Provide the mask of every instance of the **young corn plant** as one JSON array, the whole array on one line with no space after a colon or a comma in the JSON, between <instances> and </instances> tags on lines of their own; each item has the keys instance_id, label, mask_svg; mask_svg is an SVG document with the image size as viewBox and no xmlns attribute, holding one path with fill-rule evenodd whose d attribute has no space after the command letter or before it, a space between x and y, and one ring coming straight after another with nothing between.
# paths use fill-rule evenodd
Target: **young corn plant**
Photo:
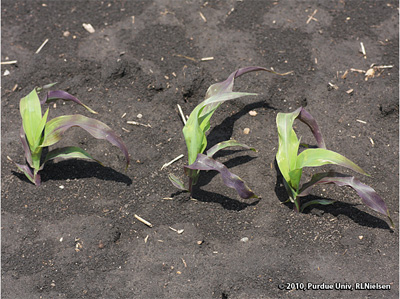
<instances>
[{"instance_id":1,"label":"young corn plant","mask_svg":"<svg viewBox=\"0 0 400 299\"><path fill-rule=\"evenodd\" d=\"M245 96L257 95L253 93L239 92L233 92L234 79L249 72L258 71L265 71L278 74L270 70L260 67L248 67L235 70L225 81L211 85L208 89L205 98L191 113L183 129L183 133L186 143L188 151L188 166L184 166L184 171L189 179L188 189L185 187L183 182L173 174L168 175L170 180L174 186L182 190L189 191L192 196L193 186L196 185L201 170L214 170L220 172L224 184L230 188L234 188L241 197L245 199L257 197L246 184L245 182L236 175L230 172L226 166L212 158L215 153L222 149L234 146L238 146L255 151L256 150L234 140L223 141L210 148L204 155L203 153L207 146L206 132L210 129L210 120L213 114L220 105L224 102Z\"/></svg>"},{"instance_id":2,"label":"young corn plant","mask_svg":"<svg viewBox=\"0 0 400 299\"><path fill-rule=\"evenodd\" d=\"M329 200L314 200L301 204L301 197L307 196L313 187L320 184L335 184L339 186L349 186L354 189L361 198L364 204L376 211L388 217L393 228L394 225L385 203L381 197L376 193L374 189L362 183L354 177L336 172L331 171L313 175L310 181L300 186L300 182L302 173L304 167L316 167L328 164L335 164L340 165L367 176L367 173L354 163L345 157L333 151L327 149L316 120L302 107L291 113L278 113L276 121L278 130L279 140L279 147L276 156L277 163L284 179L283 182L289 196L289 200L294 204L294 208L297 212L301 212L307 207L314 204L320 204L324 205L331 204L335 201ZM318 148L308 148L298 154L300 142L293 129L293 125L295 118L306 124L311 130L317 142Z\"/></svg>"},{"instance_id":3,"label":"young corn plant","mask_svg":"<svg viewBox=\"0 0 400 299\"><path fill-rule=\"evenodd\" d=\"M84 150L75 146L70 146L56 149L49 151L45 157L42 157L42 152L44 148L51 146L60 141L67 130L72 127L80 127L85 130L97 139L105 139L115 146L119 147L125 156L127 162L126 167L129 165L129 155L126 147L121 138L106 125L98 120L81 115L66 115L57 117L47 122L49 107L43 116L41 106L46 103L52 102L60 99L74 102L84 107L92 113L97 113L91 109L76 98L68 93L63 91L48 91L41 101L37 93L46 88L53 86L55 84L50 84L41 88L36 88L20 101L20 112L22 119L22 125L20 131L20 138L25 153L26 165L16 164L19 170L23 172L29 180L37 186L41 184L40 172L47 161L57 158L79 158L92 160L101 163Z\"/></svg>"}]
</instances>

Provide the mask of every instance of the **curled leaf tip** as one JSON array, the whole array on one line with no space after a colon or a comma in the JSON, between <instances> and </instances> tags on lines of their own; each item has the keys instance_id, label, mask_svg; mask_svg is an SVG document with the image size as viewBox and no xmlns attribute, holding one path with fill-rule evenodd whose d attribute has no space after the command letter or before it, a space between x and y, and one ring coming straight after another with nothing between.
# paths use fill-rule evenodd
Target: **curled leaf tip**
<instances>
[{"instance_id":1,"label":"curled leaf tip","mask_svg":"<svg viewBox=\"0 0 400 299\"><path fill-rule=\"evenodd\" d=\"M179 178L174 175L170 173L168 177L172 184L177 188L184 191L189 191L185 187L183 183Z\"/></svg>"},{"instance_id":2,"label":"curled leaf tip","mask_svg":"<svg viewBox=\"0 0 400 299\"><path fill-rule=\"evenodd\" d=\"M395 225L391 217L390 218L389 210L387 210L387 216L390 223L391 228L394 229L395 229L396 226Z\"/></svg>"},{"instance_id":3,"label":"curled leaf tip","mask_svg":"<svg viewBox=\"0 0 400 299\"><path fill-rule=\"evenodd\" d=\"M260 197L253 193L254 194L247 199L259 199Z\"/></svg>"},{"instance_id":4,"label":"curled leaf tip","mask_svg":"<svg viewBox=\"0 0 400 299\"><path fill-rule=\"evenodd\" d=\"M62 100L75 102L77 104L82 106L87 109L87 110L93 114L98 114L98 113L83 103L78 99L72 95L66 92L61 90L56 90L58 91L49 91L47 92L45 97L41 102L41 104L48 103L60 99Z\"/></svg>"}]
</instances>

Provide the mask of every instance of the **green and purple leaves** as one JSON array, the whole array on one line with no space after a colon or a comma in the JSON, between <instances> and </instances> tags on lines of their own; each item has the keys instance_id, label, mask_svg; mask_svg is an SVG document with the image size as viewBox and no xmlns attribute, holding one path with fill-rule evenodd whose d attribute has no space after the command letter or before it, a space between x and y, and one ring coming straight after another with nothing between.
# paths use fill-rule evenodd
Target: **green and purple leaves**
<instances>
[{"instance_id":1,"label":"green and purple leaves","mask_svg":"<svg viewBox=\"0 0 400 299\"><path fill-rule=\"evenodd\" d=\"M29 95L21 99L20 104L20 111L22 119L22 125L20 133L20 138L25 154L27 165L16 164L17 166L27 177L32 182L36 185L41 185L40 176L38 172L43 169L45 163L50 160L57 158L77 158L88 159L99 162L81 148L72 146L60 148L48 152L44 160L43 164L41 164L42 149L55 144L60 141L65 131L72 127L80 127L88 132L97 139L104 139L116 146L124 153L128 168L129 162L129 156L127 148L120 137L115 134L108 126L98 120L92 119L82 115L68 115L57 117L47 122L49 108L42 117L41 105L53 101L60 99L74 102L86 108L92 113L96 113L76 98L68 93L63 91L48 91L44 99L40 101L36 90L42 90L42 88L36 88ZM43 88L52 87L50 85Z\"/></svg>"},{"instance_id":2,"label":"green and purple leaves","mask_svg":"<svg viewBox=\"0 0 400 299\"><path fill-rule=\"evenodd\" d=\"M339 186L349 186L354 189L361 198L364 204L376 211L388 217L392 226L394 226L385 203L379 195L370 187L362 183L353 177L335 172L320 173L313 176L311 180L300 187L300 183L303 167L316 167L328 164L335 164L345 167L362 174L367 175L360 167L345 157L333 151L327 150L320 130L314 118L304 108L300 108L291 113L278 113L276 121L278 130L279 142L279 147L276 156L277 163L284 179L284 184L290 199L294 204L296 210L301 211L312 204L321 204L326 205L334 202L327 200L312 200L300 206L300 197L308 195L312 188L318 184L335 184ZM298 153L300 143L293 129L294 119L298 119L307 125L311 130L318 144L318 148L310 148L306 149L299 154Z\"/></svg>"},{"instance_id":3,"label":"green and purple leaves","mask_svg":"<svg viewBox=\"0 0 400 299\"><path fill-rule=\"evenodd\" d=\"M219 150L231 146L241 146L246 148L250 148L232 140L221 143L209 150L206 155L202 155L207 146L206 132L210 129L210 120L213 114L220 105L224 102L246 96L257 95L253 93L239 92L233 92L234 79L244 74L255 71L265 71L277 74L273 71L260 67L253 66L239 69L232 73L225 81L211 85L206 92L205 100L200 103L191 113L183 129L183 133L188 151L188 160L189 166L185 167L185 172L189 179L189 186L188 190L192 193L192 186L196 184L200 170L215 170L220 172L223 181L228 187L235 188L239 195L244 198L249 198L256 197L253 193L239 177L230 173L228 169L220 163L212 159L212 155ZM185 190L183 183L175 176L170 176L171 182L178 188Z\"/></svg>"}]
</instances>

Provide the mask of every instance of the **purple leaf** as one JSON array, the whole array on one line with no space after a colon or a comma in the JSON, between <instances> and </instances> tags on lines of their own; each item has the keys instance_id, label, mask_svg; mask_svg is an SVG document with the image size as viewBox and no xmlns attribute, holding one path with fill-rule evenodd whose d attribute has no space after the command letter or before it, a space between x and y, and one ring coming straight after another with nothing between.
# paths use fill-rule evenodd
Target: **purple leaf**
<instances>
[{"instance_id":1,"label":"purple leaf","mask_svg":"<svg viewBox=\"0 0 400 299\"><path fill-rule=\"evenodd\" d=\"M49 121L46 125L45 129L44 140L41 146L44 147L52 145L59 141L64 133L70 128L75 126L80 127L85 130L97 139L104 139L108 141L112 144L118 147L124 153L127 163L127 167L128 167L130 160L127 148L121 138L109 127L103 123L97 120L89 118L85 116L81 115L68 115L55 118Z\"/></svg>"},{"instance_id":2,"label":"purple leaf","mask_svg":"<svg viewBox=\"0 0 400 299\"><path fill-rule=\"evenodd\" d=\"M229 76L225 81L214 84L209 87L206 93L205 100L213 96L219 95L224 93L228 93L232 92L234 83L234 79L244 74L255 71L265 71L279 75L284 76L293 72L289 72L282 74L276 72L262 67L256 66L247 67L241 68L233 72ZM220 103L213 103L206 106L201 113L201 117L214 109L220 105Z\"/></svg>"},{"instance_id":3,"label":"purple leaf","mask_svg":"<svg viewBox=\"0 0 400 299\"><path fill-rule=\"evenodd\" d=\"M23 128L23 126L21 126L20 131L20 139L22 144L23 150L24 148L25 156L26 160L31 167L33 167L32 157L29 145L28 144L25 134L25 132Z\"/></svg>"},{"instance_id":4,"label":"purple leaf","mask_svg":"<svg viewBox=\"0 0 400 299\"><path fill-rule=\"evenodd\" d=\"M289 72L282 74L278 73L272 70L267 69L263 67L255 66L251 66L247 67L241 68L230 74L230 76L224 81L220 83L218 83L220 88L220 92L228 92L232 91L233 84L233 80L246 73L256 71L266 71L275 74L284 76L285 75L292 73L293 72ZM215 83L214 86L216 85Z\"/></svg>"},{"instance_id":5,"label":"purple leaf","mask_svg":"<svg viewBox=\"0 0 400 299\"><path fill-rule=\"evenodd\" d=\"M47 92L45 97L44 98L40 103L43 105L45 103L49 103L57 100L60 99L68 101L72 101L84 107L92 113L95 114L97 114L97 112L96 112L83 103L75 97L64 91L59 90L55 91L51 91Z\"/></svg>"},{"instance_id":6,"label":"purple leaf","mask_svg":"<svg viewBox=\"0 0 400 299\"><path fill-rule=\"evenodd\" d=\"M313 134L317 142L319 148L322 148L326 149L325 143L319 128L316 121L310 113L306 111L303 107L300 107L300 108L296 110L300 110L300 112L296 119L298 119L309 127Z\"/></svg>"},{"instance_id":7,"label":"purple leaf","mask_svg":"<svg viewBox=\"0 0 400 299\"><path fill-rule=\"evenodd\" d=\"M21 170L26 176L29 180L37 186L39 186L41 183L41 179L39 173L33 174L31 168L27 165L23 165L15 163L19 170Z\"/></svg>"},{"instance_id":8,"label":"purple leaf","mask_svg":"<svg viewBox=\"0 0 400 299\"><path fill-rule=\"evenodd\" d=\"M362 183L354 177L335 172L329 172L323 173L315 174L309 182L304 184L300 190L298 196L304 196L308 195L313 187L318 184L331 184L333 183L339 186L349 186L354 189L361 198L365 205L378 212L388 217L393 227L394 225L392 219L391 219L387 208L385 203L382 198L378 195L374 189Z\"/></svg>"},{"instance_id":9,"label":"purple leaf","mask_svg":"<svg viewBox=\"0 0 400 299\"><path fill-rule=\"evenodd\" d=\"M195 162L189 166L185 166L185 172L187 169L198 170L214 170L219 172L225 185L236 190L240 197L245 199L254 198L258 198L245 183L245 182L236 175L230 172L226 166L219 162L203 154L198 154Z\"/></svg>"}]
</instances>

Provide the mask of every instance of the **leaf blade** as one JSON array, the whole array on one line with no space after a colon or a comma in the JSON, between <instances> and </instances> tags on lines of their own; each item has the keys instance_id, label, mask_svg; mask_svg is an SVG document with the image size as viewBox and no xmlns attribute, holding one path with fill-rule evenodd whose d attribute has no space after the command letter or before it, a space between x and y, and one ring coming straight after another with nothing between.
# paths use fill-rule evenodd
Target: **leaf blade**
<instances>
[{"instance_id":1,"label":"leaf blade","mask_svg":"<svg viewBox=\"0 0 400 299\"><path fill-rule=\"evenodd\" d=\"M294 170L296 165L297 154L300 142L297 137L293 129L293 123L296 118L302 109L298 109L291 113L278 113L276 120L278 132L278 137L279 145L278 150L276 156L277 163L280 170L282 174L286 181L290 184L291 179L289 175L290 171Z\"/></svg>"},{"instance_id":2,"label":"leaf blade","mask_svg":"<svg viewBox=\"0 0 400 299\"><path fill-rule=\"evenodd\" d=\"M40 101L37 94L36 90L34 89L25 97L20 100L20 112L22 119L23 124L23 128L31 150L35 150L39 143L36 132L37 132L38 127L41 122L42 118Z\"/></svg>"},{"instance_id":3,"label":"leaf blade","mask_svg":"<svg viewBox=\"0 0 400 299\"><path fill-rule=\"evenodd\" d=\"M70 94L66 92L61 90L56 90L58 91L47 91L46 95L42 101L40 102L41 104L53 102L60 99L68 101L72 101L79 105L83 106L85 108L90 112L94 114L99 114L83 103L78 99Z\"/></svg>"},{"instance_id":4,"label":"leaf blade","mask_svg":"<svg viewBox=\"0 0 400 299\"><path fill-rule=\"evenodd\" d=\"M187 188L185 188L184 184L178 177L173 174L170 173L168 177L172 184L177 188L184 191L188 191Z\"/></svg>"},{"instance_id":5,"label":"leaf blade","mask_svg":"<svg viewBox=\"0 0 400 299\"><path fill-rule=\"evenodd\" d=\"M317 204L324 205L329 205L335 203L335 201L333 200L328 200L322 199L318 200L312 200L305 203L301 205L300 212L303 212L305 208L309 207L309 206Z\"/></svg>"},{"instance_id":6,"label":"leaf blade","mask_svg":"<svg viewBox=\"0 0 400 299\"><path fill-rule=\"evenodd\" d=\"M279 75L285 76L289 73L281 74L276 72L262 67L256 66L250 66L248 67L241 68L231 73L225 81L213 84L208 89L206 93L205 99L207 100L213 96L224 93L228 93L232 92L234 83L234 79L235 79L244 74L255 71L265 71ZM206 114L217 106L217 104L211 103L205 107L203 114Z\"/></svg>"},{"instance_id":7,"label":"leaf blade","mask_svg":"<svg viewBox=\"0 0 400 299\"><path fill-rule=\"evenodd\" d=\"M325 148L326 150L326 147L322 134L318 125L316 121L310 113L302 107L301 106L300 111L300 112L296 119L298 119L309 127L317 142L319 148Z\"/></svg>"},{"instance_id":8,"label":"leaf blade","mask_svg":"<svg viewBox=\"0 0 400 299\"><path fill-rule=\"evenodd\" d=\"M184 136L188 150L188 161L191 165L196 159L198 153L203 153L207 146L207 142L205 134L210 128L210 119L217 108L225 101L230 100L249 95L257 95L253 93L246 93L232 92L234 83L234 79L246 73L254 71L262 70L273 73L276 72L260 67L252 66L239 69L229 75L229 76L225 81L214 84L209 87L206 93L205 100L198 104L192 112L183 130Z\"/></svg>"},{"instance_id":9,"label":"leaf blade","mask_svg":"<svg viewBox=\"0 0 400 299\"><path fill-rule=\"evenodd\" d=\"M239 146L253 151L256 152L256 150L255 149L244 144L238 142L238 141L232 139L230 140L224 141L217 144L210 148L206 153L207 156L211 158L212 158L212 156L220 150L225 148L230 147Z\"/></svg>"},{"instance_id":10,"label":"leaf blade","mask_svg":"<svg viewBox=\"0 0 400 299\"><path fill-rule=\"evenodd\" d=\"M37 186L39 186L41 183L41 179L39 174L37 172L36 174L32 173L32 171L29 167L28 165L20 165L22 164L15 163L18 169L24 173L25 175L31 182Z\"/></svg>"},{"instance_id":11,"label":"leaf blade","mask_svg":"<svg viewBox=\"0 0 400 299\"><path fill-rule=\"evenodd\" d=\"M93 160L102 165L102 163L98 160L94 159L91 155L84 150L78 147L74 146L67 146L69 147L64 147L55 149L47 153L43 164L51 160L58 158L66 159L73 158L79 158L84 159Z\"/></svg>"},{"instance_id":12,"label":"leaf blade","mask_svg":"<svg viewBox=\"0 0 400 299\"><path fill-rule=\"evenodd\" d=\"M189 169L194 170L213 170L218 171L221 175L222 179L224 183L227 187L235 189L241 198L245 199L254 198L258 198L250 188L246 184L243 180L236 175L230 172L226 166L219 162L203 154L198 154L196 161L192 164L188 166L185 166L185 170Z\"/></svg>"},{"instance_id":13,"label":"leaf blade","mask_svg":"<svg viewBox=\"0 0 400 299\"><path fill-rule=\"evenodd\" d=\"M33 164L31 151L26 137L25 130L24 132L23 126L21 126L20 131L20 140L22 144L23 150L24 148L25 158L29 165L33 168Z\"/></svg>"},{"instance_id":14,"label":"leaf blade","mask_svg":"<svg viewBox=\"0 0 400 299\"><path fill-rule=\"evenodd\" d=\"M128 152L126 146L120 137L109 127L105 124L95 119L89 118L85 116L81 115L66 115L64 116L57 117L46 123L45 129L45 133L44 140L41 146L44 147L52 145L59 141L62 137L66 130L72 127L80 127L92 135L95 139L102 139L106 140L121 150L125 156L127 164L126 167L128 167L130 160Z\"/></svg>"},{"instance_id":15,"label":"leaf blade","mask_svg":"<svg viewBox=\"0 0 400 299\"><path fill-rule=\"evenodd\" d=\"M362 200L365 205L378 212L388 217L388 218L393 228L394 224L390 216L387 206L383 200L372 187L362 183L357 179L355 177L335 172L328 172L326 173L321 173L314 175L310 181L302 186L298 196L304 196L308 195L313 187L318 184L335 184L339 186L348 186L354 189Z\"/></svg>"},{"instance_id":16,"label":"leaf blade","mask_svg":"<svg viewBox=\"0 0 400 299\"><path fill-rule=\"evenodd\" d=\"M324 165L329 164L336 164L348 168L365 175L369 175L366 172L353 162L342 155L330 150L325 149L321 148L317 148L315 149L307 149L300 153L297 158L296 163L296 168L300 169L304 167L315 167Z\"/></svg>"}]
</instances>

